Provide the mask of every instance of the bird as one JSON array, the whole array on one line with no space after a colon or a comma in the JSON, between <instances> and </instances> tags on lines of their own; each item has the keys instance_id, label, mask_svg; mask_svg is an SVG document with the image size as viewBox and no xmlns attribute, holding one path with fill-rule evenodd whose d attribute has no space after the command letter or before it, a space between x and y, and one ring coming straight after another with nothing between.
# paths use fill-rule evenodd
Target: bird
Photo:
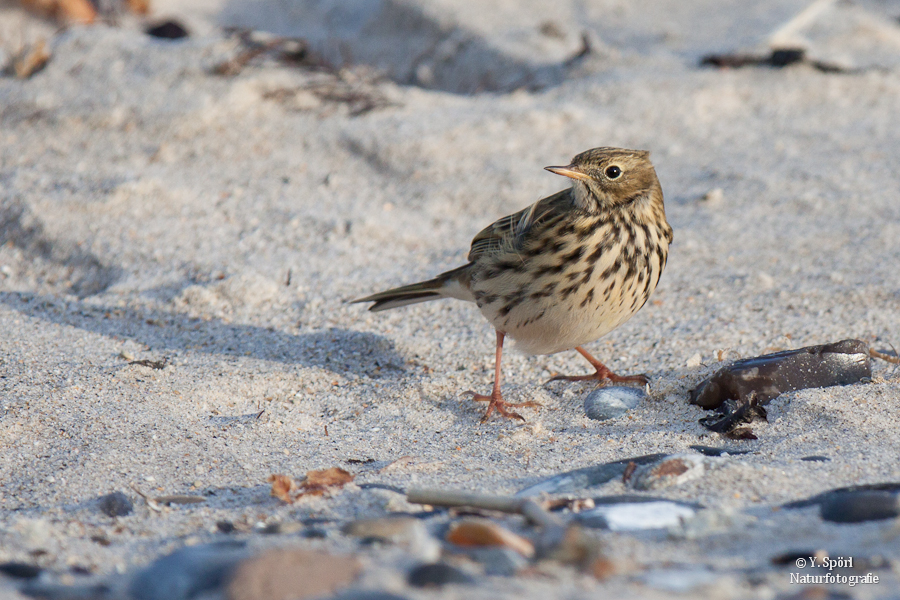
<instances>
[{"instance_id":1,"label":"bird","mask_svg":"<svg viewBox=\"0 0 900 600\"><path fill-rule=\"evenodd\" d=\"M424 281L359 298L351 302L372 302L369 311L380 311L447 297L475 303L496 331L495 370L491 395L467 392L474 400L489 402L481 422L485 423L495 411L499 416L526 421L514 408L540 406L534 402L507 403L501 393L501 362L504 339L510 337L525 354L547 355L574 349L590 362L596 371L590 375L553 377L558 380L648 384L645 375L621 376L614 373L582 347L619 327L642 308L657 286L667 262L669 245L673 242L673 231L666 218L663 192L648 151L599 146L576 155L568 165L544 167L547 171L572 179L572 185L486 227L473 238L466 264Z\"/></svg>"}]
</instances>

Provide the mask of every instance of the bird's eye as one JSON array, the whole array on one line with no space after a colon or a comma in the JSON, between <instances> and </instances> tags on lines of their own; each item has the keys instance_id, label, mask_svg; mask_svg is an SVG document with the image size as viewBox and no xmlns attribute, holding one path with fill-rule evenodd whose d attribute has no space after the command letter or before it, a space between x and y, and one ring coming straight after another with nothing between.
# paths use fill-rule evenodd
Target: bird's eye
<instances>
[{"instance_id":1,"label":"bird's eye","mask_svg":"<svg viewBox=\"0 0 900 600\"><path fill-rule=\"evenodd\" d=\"M610 179L614 179L619 177L621 173L621 169L617 166L609 166L605 172L606 176Z\"/></svg>"}]
</instances>

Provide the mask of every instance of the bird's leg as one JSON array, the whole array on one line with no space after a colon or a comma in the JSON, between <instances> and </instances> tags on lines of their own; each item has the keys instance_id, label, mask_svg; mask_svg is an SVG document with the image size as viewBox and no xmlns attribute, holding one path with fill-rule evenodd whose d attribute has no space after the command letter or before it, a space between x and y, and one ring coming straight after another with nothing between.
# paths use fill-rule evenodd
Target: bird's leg
<instances>
[{"instance_id":1,"label":"bird's leg","mask_svg":"<svg viewBox=\"0 0 900 600\"><path fill-rule=\"evenodd\" d=\"M505 334L497 329L496 333L497 339L496 343L495 372L494 383L492 393L488 396L469 391L465 394L471 394L474 401L488 401L489 403L487 410L480 421L482 423L487 421L492 412L496 411L500 415L507 418L513 418L525 421L524 417L513 411L507 409L507 407L528 407L541 406L538 403L531 401L519 403L508 403L503 400L500 389L501 373L501 363L503 342Z\"/></svg>"},{"instance_id":2,"label":"bird's leg","mask_svg":"<svg viewBox=\"0 0 900 600\"><path fill-rule=\"evenodd\" d=\"M592 364L596 370L594 374L579 376L569 376L557 375L548 381L555 381L559 380L574 381L597 380L603 381L607 380L614 383L638 383L645 386L649 381L645 375L621 376L617 375L583 348L579 346L574 349Z\"/></svg>"}]
</instances>

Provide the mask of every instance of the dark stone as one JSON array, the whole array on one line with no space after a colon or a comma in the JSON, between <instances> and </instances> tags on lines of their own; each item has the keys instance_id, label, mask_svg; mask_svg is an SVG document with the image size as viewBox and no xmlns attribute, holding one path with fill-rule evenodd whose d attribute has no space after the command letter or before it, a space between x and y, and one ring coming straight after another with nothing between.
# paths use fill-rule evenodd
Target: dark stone
<instances>
[{"instance_id":1,"label":"dark stone","mask_svg":"<svg viewBox=\"0 0 900 600\"><path fill-rule=\"evenodd\" d=\"M780 68L805 61L805 49L793 49L789 48L787 49L774 49L768 58L767 63L771 67Z\"/></svg>"},{"instance_id":2,"label":"dark stone","mask_svg":"<svg viewBox=\"0 0 900 600\"><path fill-rule=\"evenodd\" d=\"M130 584L129 591L134 600L189 600L207 592L215 591L226 583L235 566L249 555L241 542L222 542L183 548L158 559L137 574Z\"/></svg>"},{"instance_id":3,"label":"dark stone","mask_svg":"<svg viewBox=\"0 0 900 600\"><path fill-rule=\"evenodd\" d=\"M20 589L21 594L43 600L113 600L112 588L104 584L82 585L66 585L57 583L43 582L39 580L34 580L29 582Z\"/></svg>"},{"instance_id":4,"label":"dark stone","mask_svg":"<svg viewBox=\"0 0 900 600\"><path fill-rule=\"evenodd\" d=\"M705 507L700 503L694 502L687 502L660 497L631 494L615 495L598 497L592 499L595 506L618 504L628 504L658 502L667 502L676 503L688 507L696 509L701 509Z\"/></svg>"},{"instance_id":5,"label":"dark stone","mask_svg":"<svg viewBox=\"0 0 900 600\"><path fill-rule=\"evenodd\" d=\"M307 528L302 531L301 536L308 539L324 539L328 537L328 533L326 530L318 528Z\"/></svg>"},{"instance_id":6,"label":"dark stone","mask_svg":"<svg viewBox=\"0 0 900 600\"><path fill-rule=\"evenodd\" d=\"M898 494L884 491L858 491L852 492L837 493L823 499L820 505L821 516L823 520L839 523L855 523L873 520L891 519L900 516L900 506L898 506Z\"/></svg>"},{"instance_id":7,"label":"dark stone","mask_svg":"<svg viewBox=\"0 0 900 600\"><path fill-rule=\"evenodd\" d=\"M127 516L133 512L133 504L128 496L121 492L117 491L103 496L98 499L98 509L108 516L113 517Z\"/></svg>"},{"instance_id":8,"label":"dark stone","mask_svg":"<svg viewBox=\"0 0 900 600\"><path fill-rule=\"evenodd\" d=\"M428 587L440 587L449 584L469 584L474 583L474 579L469 575L456 567L443 563L436 563L432 564L425 564L415 567L408 575L408 583L412 586L421 588Z\"/></svg>"},{"instance_id":9,"label":"dark stone","mask_svg":"<svg viewBox=\"0 0 900 600\"><path fill-rule=\"evenodd\" d=\"M9 577L20 579L32 579L38 576L43 571L40 567L24 563L16 562L5 562L0 564L0 573L1 573Z\"/></svg>"},{"instance_id":10,"label":"dark stone","mask_svg":"<svg viewBox=\"0 0 900 600\"><path fill-rule=\"evenodd\" d=\"M751 450L747 450L723 448L713 447L701 445L691 445L690 448L706 456L716 457L726 455L731 455L733 456L753 453Z\"/></svg>"},{"instance_id":11,"label":"dark stone","mask_svg":"<svg viewBox=\"0 0 900 600\"><path fill-rule=\"evenodd\" d=\"M150 26L145 29L145 33L153 37L170 40L181 39L189 36L189 32L182 24L175 20L167 20L160 23Z\"/></svg>"},{"instance_id":12,"label":"dark stone","mask_svg":"<svg viewBox=\"0 0 900 600\"><path fill-rule=\"evenodd\" d=\"M812 462L829 462L831 459L825 456L819 455L811 455L813 456L808 456L800 458L801 461Z\"/></svg>"},{"instance_id":13,"label":"dark stone","mask_svg":"<svg viewBox=\"0 0 900 600\"><path fill-rule=\"evenodd\" d=\"M229 521L222 520L216 523L217 530L222 533L231 533L235 531L235 525Z\"/></svg>"},{"instance_id":14,"label":"dark stone","mask_svg":"<svg viewBox=\"0 0 900 600\"><path fill-rule=\"evenodd\" d=\"M748 401L754 396L758 405L765 405L772 399L785 392L808 388L824 387L856 383L872 376L868 345L860 340L849 339L834 343L781 352L738 361L722 369L691 392L691 403L707 409L716 409L728 400Z\"/></svg>"},{"instance_id":15,"label":"dark stone","mask_svg":"<svg viewBox=\"0 0 900 600\"><path fill-rule=\"evenodd\" d=\"M873 491L880 492L887 492L896 495L900 494L900 483L894 482L887 482L875 484L864 484L839 488L820 493L804 500L795 501L784 504L781 508L790 509L798 509L812 506L819 505L828 499L836 495L849 493Z\"/></svg>"},{"instance_id":16,"label":"dark stone","mask_svg":"<svg viewBox=\"0 0 900 600\"><path fill-rule=\"evenodd\" d=\"M642 465L656 462L664 458L667 454L658 453L619 460L608 463L582 468L556 475L521 490L514 496L519 497L526 497L538 495L545 493L549 494L571 492L603 484L611 480L622 476L629 464Z\"/></svg>"}]
</instances>

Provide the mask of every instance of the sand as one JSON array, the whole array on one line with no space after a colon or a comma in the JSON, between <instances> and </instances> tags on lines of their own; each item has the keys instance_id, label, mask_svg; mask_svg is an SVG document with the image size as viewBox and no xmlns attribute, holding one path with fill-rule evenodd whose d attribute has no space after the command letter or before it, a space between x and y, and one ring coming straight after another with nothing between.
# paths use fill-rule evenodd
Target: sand
<instances>
[{"instance_id":1,"label":"sand","mask_svg":"<svg viewBox=\"0 0 900 600\"><path fill-rule=\"evenodd\" d=\"M411 597L526 598L669 597L650 575L662 567L705 570L693 595L764 598L800 590L770 559L788 550L828 548L848 556L886 556L895 566L881 569L882 585L841 588L859 598L888 596L897 584L897 530L890 520L848 526L824 523L815 509L782 512L777 505L839 486L900 480L900 379L894 366L876 360L872 383L788 393L771 403L768 423L754 423L755 441L726 441L697 424L705 412L687 402L688 391L727 359L857 337L882 350L900 344L900 174L899 2L825 6L800 33L813 58L846 69L829 73L808 63L782 68L709 69L697 66L705 53L765 51L768 38L808 4L800 1L730 2L563 2L550 13L542 2L497 2L476 11L468 2L158 2L155 14L180 17L195 34L175 43L149 38L133 23L71 28L60 33L6 4L1 45L9 57L18 43L8 24L33 37L51 33L52 58L45 69L27 80L0 78L0 537L0 561L22 561L62 572L76 565L100 578L130 572L181 546L222 539L215 523L287 523L313 517L343 520L413 509L400 494L359 484L443 487L506 495L560 471L653 452L685 452L692 443L754 450L753 454L722 459L701 478L663 491L666 497L700 502L734 517L721 530L689 540L657 533L599 533L612 555L640 566L603 583L580 577L494 578L482 587L409 592L392 562L371 555L370 577ZM651 376L650 398L620 419L600 423L583 416L589 385L544 383L552 374L588 372L576 353L528 357L510 350L504 358L504 391L511 400L538 400L543 408L523 410L528 423L499 420L478 424L483 409L461 393L490 390L494 332L473 305L445 300L373 315L345 301L463 264L471 237L485 225L567 185L541 168L600 145L649 149L661 180L675 239L659 289L639 315L589 348L614 370ZM211 71L242 50L225 25L307 37L318 54L349 69L339 77L264 58L228 78ZM356 482L334 496L284 505L269 495L268 475L336 466L352 471ZM94 499L115 490L135 498L135 514L113 520L98 511ZM206 503L151 510L134 489L148 495L199 494ZM324 85L378 99L371 112L315 94ZM253 548L300 541L246 533ZM335 535L316 547L366 552ZM586 495L623 493L616 480ZM0 592L16 598L13 582L1 581ZM826 455L831 462L801 462L808 455ZM592 52L578 59L584 33ZM163 369L128 363L163 360Z\"/></svg>"}]
</instances>

